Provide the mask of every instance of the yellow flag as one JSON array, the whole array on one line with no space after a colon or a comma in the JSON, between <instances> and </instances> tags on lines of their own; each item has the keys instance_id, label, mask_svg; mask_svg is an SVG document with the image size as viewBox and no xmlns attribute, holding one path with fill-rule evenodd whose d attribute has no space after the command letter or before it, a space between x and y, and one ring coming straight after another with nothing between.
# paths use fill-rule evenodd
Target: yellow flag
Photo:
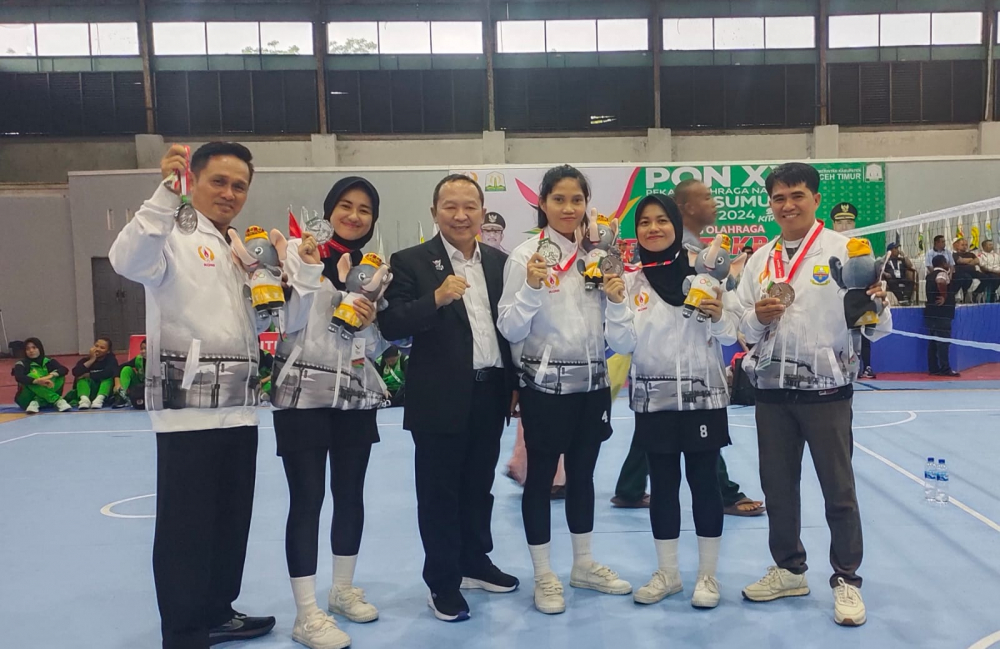
<instances>
[{"instance_id":1,"label":"yellow flag","mask_svg":"<svg viewBox=\"0 0 1000 649\"><path fill-rule=\"evenodd\" d=\"M418 233L419 241L422 245L425 241L424 233L422 228L422 224L418 223Z\"/></svg>"}]
</instances>

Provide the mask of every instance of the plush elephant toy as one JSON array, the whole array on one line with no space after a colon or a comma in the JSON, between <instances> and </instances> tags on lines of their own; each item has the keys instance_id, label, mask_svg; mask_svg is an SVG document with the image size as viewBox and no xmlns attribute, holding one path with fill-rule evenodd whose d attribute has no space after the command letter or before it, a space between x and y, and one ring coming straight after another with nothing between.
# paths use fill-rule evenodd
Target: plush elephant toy
<instances>
[{"instance_id":1,"label":"plush elephant toy","mask_svg":"<svg viewBox=\"0 0 1000 649\"><path fill-rule=\"evenodd\" d=\"M703 299L716 299L715 289L720 287L722 291L734 290L736 283L736 279L740 274L746 261L746 255L742 254L734 259L730 256L731 239L726 235L718 234L711 244L699 252L689 251L690 261L697 274L684 279L683 290L686 295L682 315L688 319L698 309L697 322L704 322L708 316L698 308Z\"/></svg>"},{"instance_id":2,"label":"plush elephant toy","mask_svg":"<svg viewBox=\"0 0 1000 649\"><path fill-rule=\"evenodd\" d=\"M337 291L332 298L333 315L329 327L330 332L338 333L344 340L350 340L362 327L362 322L354 307L355 300L362 296L377 306L378 310L382 310L388 305L383 296L392 278L390 269L377 254L371 253L365 254L360 263L352 268L350 253L344 253L338 262L337 267L339 279L345 284L346 292Z\"/></svg>"}]
</instances>

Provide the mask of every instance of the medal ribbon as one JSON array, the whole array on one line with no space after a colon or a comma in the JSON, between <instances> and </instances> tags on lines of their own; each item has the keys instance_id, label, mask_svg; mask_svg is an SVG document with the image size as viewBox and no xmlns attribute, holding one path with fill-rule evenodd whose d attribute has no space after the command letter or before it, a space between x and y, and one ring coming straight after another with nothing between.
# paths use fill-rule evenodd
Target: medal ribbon
<instances>
[{"instance_id":1,"label":"medal ribbon","mask_svg":"<svg viewBox=\"0 0 1000 649\"><path fill-rule=\"evenodd\" d=\"M565 272L571 265L576 259L579 251L579 246L577 249L569 259L562 266L556 265L552 267L555 272ZM542 240L546 239L544 229L540 234L539 239ZM559 245L554 242L553 243L555 245Z\"/></svg>"},{"instance_id":2,"label":"medal ribbon","mask_svg":"<svg viewBox=\"0 0 1000 649\"><path fill-rule=\"evenodd\" d=\"M779 237L775 245L771 256L773 261L775 282L781 282L783 279L786 283L790 283L794 275L808 251L819 235L823 228L822 222L817 220L813 227L810 235L805 243L796 253L791 260L791 267L788 274L787 279L785 279L785 271L783 257L783 236Z\"/></svg>"}]
</instances>

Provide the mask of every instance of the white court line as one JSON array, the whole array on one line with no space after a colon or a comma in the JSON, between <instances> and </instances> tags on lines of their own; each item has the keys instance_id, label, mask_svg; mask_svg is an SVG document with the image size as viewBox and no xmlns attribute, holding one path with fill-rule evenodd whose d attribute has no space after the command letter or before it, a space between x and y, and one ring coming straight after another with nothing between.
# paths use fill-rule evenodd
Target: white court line
<instances>
[{"instance_id":1,"label":"white court line","mask_svg":"<svg viewBox=\"0 0 1000 649\"><path fill-rule=\"evenodd\" d=\"M155 493L126 498L108 504L101 508L100 513L109 517L121 519L150 519L155 518L155 514L147 515L129 515L114 513L113 508L121 504L146 498L155 497Z\"/></svg>"},{"instance_id":2,"label":"white court line","mask_svg":"<svg viewBox=\"0 0 1000 649\"><path fill-rule=\"evenodd\" d=\"M858 449L883 463L914 482L923 486L923 479L918 477L890 460L860 444L854 441L854 446ZM1000 524L990 519L956 499L949 496L949 502L968 514L995 530L1000 533Z\"/></svg>"},{"instance_id":3,"label":"white court line","mask_svg":"<svg viewBox=\"0 0 1000 649\"><path fill-rule=\"evenodd\" d=\"M967 649L987 649L1000 642L1000 630L988 636L983 638L972 645Z\"/></svg>"},{"instance_id":4,"label":"white court line","mask_svg":"<svg viewBox=\"0 0 1000 649\"><path fill-rule=\"evenodd\" d=\"M852 425L852 430L864 430L888 427L905 424L917 419L917 415L915 411L903 410L901 411L882 411L885 412L908 413L907 417L899 421L869 425ZM746 428L755 428L755 425L739 424L741 423L730 422L730 426Z\"/></svg>"}]
</instances>

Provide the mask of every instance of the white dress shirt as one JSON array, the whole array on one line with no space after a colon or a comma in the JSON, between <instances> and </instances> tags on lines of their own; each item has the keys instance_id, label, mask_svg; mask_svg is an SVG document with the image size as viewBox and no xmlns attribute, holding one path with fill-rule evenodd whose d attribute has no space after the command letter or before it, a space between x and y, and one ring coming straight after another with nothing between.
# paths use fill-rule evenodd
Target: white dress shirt
<instances>
[{"instance_id":1,"label":"white dress shirt","mask_svg":"<svg viewBox=\"0 0 1000 649\"><path fill-rule=\"evenodd\" d=\"M978 255L980 265L983 270L995 273L1000 272L1000 253L980 251Z\"/></svg>"},{"instance_id":2,"label":"white dress shirt","mask_svg":"<svg viewBox=\"0 0 1000 649\"><path fill-rule=\"evenodd\" d=\"M442 236L442 240L456 275L464 278L469 285L463 298L473 335L474 346L473 369L483 369L497 367L502 367L502 358L490 307L487 285L482 263L482 258L478 242L471 258L467 260L462 253Z\"/></svg>"}]
</instances>

